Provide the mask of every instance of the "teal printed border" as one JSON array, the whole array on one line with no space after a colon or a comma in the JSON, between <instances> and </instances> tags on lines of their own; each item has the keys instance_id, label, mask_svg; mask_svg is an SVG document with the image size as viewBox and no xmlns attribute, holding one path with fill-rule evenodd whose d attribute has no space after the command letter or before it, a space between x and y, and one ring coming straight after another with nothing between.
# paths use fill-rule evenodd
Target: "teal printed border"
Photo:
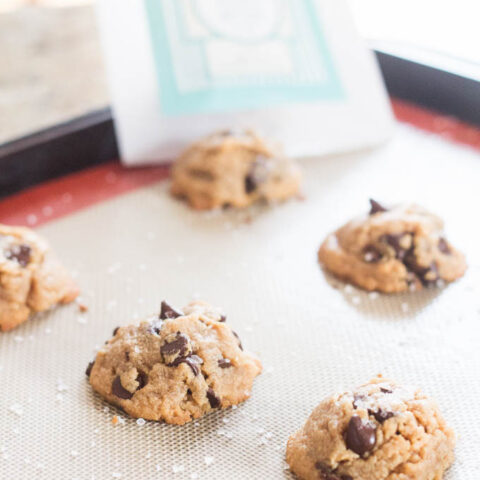
<instances>
[{"instance_id":1,"label":"teal printed border","mask_svg":"<svg viewBox=\"0 0 480 480\"><path fill-rule=\"evenodd\" d=\"M279 86L275 85L242 87L223 87L212 90L187 93L182 93L178 90L173 67L174 63L169 46L161 0L144 0L149 26L160 97L160 102L162 113L168 116L237 110L241 111L289 103L324 101L336 101L344 98L344 92L318 18L318 14L312 0L304 0L313 32L316 38L318 50L323 58L327 75L326 81L317 85Z\"/></svg>"}]
</instances>

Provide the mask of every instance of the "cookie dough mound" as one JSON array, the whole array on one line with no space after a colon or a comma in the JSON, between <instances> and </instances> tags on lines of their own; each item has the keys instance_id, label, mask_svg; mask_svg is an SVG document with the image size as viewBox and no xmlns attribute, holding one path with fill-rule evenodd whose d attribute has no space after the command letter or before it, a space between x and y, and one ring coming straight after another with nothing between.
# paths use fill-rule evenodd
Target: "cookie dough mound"
<instances>
[{"instance_id":1,"label":"cookie dough mound","mask_svg":"<svg viewBox=\"0 0 480 480\"><path fill-rule=\"evenodd\" d=\"M0 330L5 331L12 329L27 320L31 313L47 310L55 304L72 302L77 296L79 292L69 274L56 258L45 240L28 228L0 225Z\"/></svg>"},{"instance_id":2,"label":"cookie dough mound","mask_svg":"<svg viewBox=\"0 0 480 480\"><path fill-rule=\"evenodd\" d=\"M181 425L200 417L214 409L232 406L244 401L250 397L254 378L261 372L261 363L254 355L244 352L237 334L225 323L226 317L219 310L203 302L192 302L180 312L162 301L161 313L136 326L128 326L115 329L113 338L106 343L86 372L94 389L109 402L125 410L130 416Z\"/></svg>"},{"instance_id":3,"label":"cookie dough mound","mask_svg":"<svg viewBox=\"0 0 480 480\"><path fill-rule=\"evenodd\" d=\"M271 201L282 201L297 194L300 186L300 172L298 167L290 160L275 152L251 131L223 131L212 135L192 145L173 165L171 192L174 196L185 198L194 209L211 209L228 206L239 207L246 207L260 200Z\"/></svg>"},{"instance_id":4,"label":"cookie dough mound","mask_svg":"<svg viewBox=\"0 0 480 480\"><path fill-rule=\"evenodd\" d=\"M381 377L377 377L354 391L335 395L323 401L315 408L302 429L290 437L287 446L286 458L291 470L304 480L442 480L445 470L453 463L455 438L453 432L445 423L436 404L417 389L402 387Z\"/></svg>"},{"instance_id":5,"label":"cookie dough mound","mask_svg":"<svg viewBox=\"0 0 480 480\"><path fill-rule=\"evenodd\" d=\"M321 246L319 252L319 260L330 272L367 290L376 290L388 293L415 290L445 282L451 282L462 276L467 268L463 254L454 248L445 238L441 219L417 205L400 205L388 209L371 199L371 209L368 215L353 220L328 236Z\"/></svg>"}]
</instances>

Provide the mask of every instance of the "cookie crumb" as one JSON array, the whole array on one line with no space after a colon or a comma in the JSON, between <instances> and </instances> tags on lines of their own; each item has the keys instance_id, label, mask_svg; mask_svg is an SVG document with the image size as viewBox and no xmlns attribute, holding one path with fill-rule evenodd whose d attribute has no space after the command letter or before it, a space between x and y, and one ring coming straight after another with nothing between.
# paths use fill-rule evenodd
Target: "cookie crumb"
<instances>
[{"instance_id":1,"label":"cookie crumb","mask_svg":"<svg viewBox=\"0 0 480 480\"><path fill-rule=\"evenodd\" d=\"M114 426L118 424L119 422L117 415L114 415L112 418L111 423L112 421L112 425L114 425Z\"/></svg>"},{"instance_id":2,"label":"cookie crumb","mask_svg":"<svg viewBox=\"0 0 480 480\"><path fill-rule=\"evenodd\" d=\"M84 313L88 311L88 306L82 303L78 303L78 308L81 313Z\"/></svg>"}]
</instances>

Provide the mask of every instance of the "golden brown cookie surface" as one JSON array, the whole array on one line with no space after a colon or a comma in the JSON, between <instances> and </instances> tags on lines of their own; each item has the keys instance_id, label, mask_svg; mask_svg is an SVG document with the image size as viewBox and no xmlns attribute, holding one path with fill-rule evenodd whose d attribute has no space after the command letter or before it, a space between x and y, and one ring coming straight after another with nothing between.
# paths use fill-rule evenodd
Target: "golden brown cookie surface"
<instances>
[{"instance_id":1,"label":"golden brown cookie surface","mask_svg":"<svg viewBox=\"0 0 480 480\"><path fill-rule=\"evenodd\" d=\"M330 272L367 290L376 290L388 293L420 289L426 286L432 286L442 281L451 282L462 276L467 268L463 254L457 250L446 240L443 230L443 220L417 205L402 205L386 208L371 199L371 209L369 214L350 221L326 238L319 250L319 260Z\"/></svg>"},{"instance_id":2,"label":"golden brown cookie surface","mask_svg":"<svg viewBox=\"0 0 480 480\"><path fill-rule=\"evenodd\" d=\"M246 131L226 131L214 134L192 145L175 163L172 169L172 180L171 191L174 196L185 198L194 209L211 209L229 206L242 208L261 200L272 202L285 200L297 194L300 186L300 170L291 160L276 152L252 132Z\"/></svg>"},{"instance_id":3,"label":"golden brown cookie surface","mask_svg":"<svg viewBox=\"0 0 480 480\"><path fill-rule=\"evenodd\" d=\"M56 258L45 240L28 228L0 225L0 330L9 330L26 321L31 313L43 311L59 303L67 303L73 301L78 294L78 289L69 274Z\"/></svg>"},{"instance_id":4,"label":"golden brown cookie surface","mask_svg":"<svg viewBox=\"0 0 480 480\"><path fill-rule=\"evenodd\" d=\"M226 408L250 398L254 378L261 372L261 363L254 355L244 351L238 337L225 322L225 316L205 302L192 302L180 312L162 301L162 310L159 316L155 316L137 326L129 326L116 329L113 338L107 342L87 371L92 387L109 402L122 408L131 416L177 424L183 424L201 416L216 408Z\"/></svg>"},{"instance_id":5,"label":"golden brown cookie surface","mask_svg":"<svg viewBox=\"0 0 480 480\"><path fill-rule=\"evenodd\" d=\"M417 389L398 385L381 377L376 377L366 384L352 391L335 395L321 402L314 410L303 427L289 438L287 447L286 458L291 469L301 480L442 480L445 470L453 463L455 439L454 433L445 423L436 404Z\"/></svg>"}]
</instances>

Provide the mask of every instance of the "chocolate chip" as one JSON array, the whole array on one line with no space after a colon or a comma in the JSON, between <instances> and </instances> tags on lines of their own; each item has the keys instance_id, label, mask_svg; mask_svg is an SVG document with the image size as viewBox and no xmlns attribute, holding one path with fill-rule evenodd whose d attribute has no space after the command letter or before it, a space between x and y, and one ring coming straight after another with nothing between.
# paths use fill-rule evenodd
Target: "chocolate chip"
<instances>
[{"instance_id":1,"label":"chocolate chip","mask_svg":"<svg viewBox=\"0 0 480 480\"><path fill-rule=\"evenodd\" d=\"M175 310L175 309L166 302L162 300L161 305L161 310L159 318L164 320L167 319L173 319L178 317L183 316L183 312Z\"/></svg>"},{"instance_id":2,"label":"chocolate chip","mask_svg":"<svg viewBox=\"0 0 480 480\"><path fill-rule=\"evenodd\" d=\"M171 366L174 367L179 365L182 363L186 363L191 369L195 376L199 375L200 370L199 365L203 364L203 359L202 359L196 355L191 355L184 357L180 357L176 359L171 363L167 364L167 366Z\"/></svg>"},{"instance_id":3,"label":"chocolate chip","mask_svg":"<svg viewBox=\"0 0 480 480\"><path fill-rule=\"evenodd\" d=\"M209 387L206 393L209 402L211 407L213 408L217 408L221 406L221 401L212 388Z\"/></svg>"},{"instance_id":4,"label":"chocolate chip","mask_svg":"<svg viewBox=\"0 0 480 480\"><path fill-rule=\"evenodd\" d=\"M384 207L379 203L376 201L372 199L369 199L371 207L369 214L369 215L373 215L374 214L388 211L388 209Z\"/></svg>"},{"instance_id":5,"label":"chocolate chip","mask_svg":"<svg viewBox=\"0 0 480 480\"><path fill-rule=\"evenodd\" d=\"M245 193L249 194L256 190L258 186L266 180L267 176L266 177L265 163L266 157L259 154L251 166L249 171L245 178Z\"/></svg>"},{"instance_id":6,"label":"chocolate chip","mask_svg":"<svg viewBox=\"0 0 480 480\"><path fill-rule=\"evenodd\" d=\"M380 390L382 393L389 394L393 393L393 390L387 388L381 387L380 386Z\"/></svg>"},{"instance_id":7,"label":"chocolate chip","mask_svg":"<svg viewBox=\"0 0 480 480\"><path fill-rule=\"evenodd\" d=\"M381 260L382 258L382 254L375 246L371 245L366 245L368 246L365 246L362 253L363 253L363 257L366 263L375 263Z\"/></svg>"},{"instance_id":8,"label":"chocolate chip","mask_svg":"<svg viewBox=\"0 0 480 480\"><path fill-rule=\"evenodd\" d=\"M222 314L219 321L222 322L226 322L227 317L225 316L227 315Z\"/></svg>"},{"instance_id":9,"label":"chocolate chip","mask_svg":"<svg viewBox=\"0 0 480 480\"><path fill-rule=\"evenodd\" d=\"M257 185L254 179L253 175L249 174L245 177L245 190L247 194L252 193L257 187Z\"/></svg>"},{"instance_id":10,"label":"chocolate chip","mask_svg":"<svg viewBox=\"0 0 480 480\"><path fill-rule=\"evenodd\" d=\"M401 233L399 234L387 234L380 237L380 240L386 243L391 247L392 247L395 253L395 257L401 261L405 258L406 254L411 250L412 243L411 239L410 234L406 233Z\"/></svg>"},{"instance_id":11,"label":"chocolate chip","mask_svg":"<svg viewBox=\"0 0 480 480\"><path fill-rule=\"evenodd\" d=\"M23 267L26 267L30 261L31 255L31 248L27 245L15 245L8 249L5 253L5 257L10 260L14 260Z\"/></svg>"},{"instance_id":12,"label":"chocolate chip","mask_svg":"<svg viewBox=\"0 0 480 480\"><path fill-rule=\"evenodd\" d=\"M451 250L446 240L442 237L440 237L438 241L438 249L443 253L447 255L451 254Z\"/></svg>"},{"instance_id":13,"label":"chocolate chip","mask_svg":"<svg viewBox=\"0 0 480 480\"><path fill-rule=\"evenodd\" d=\"M130 354L127 350L125 353L125 359L128 363L130 360Z\"/></svg>"},{"instance_id":14,"label":"chocolate chip","mask_svg":"<svg viewBox=\"0 0 480 480\"><path fill-rule=\"evenodd\" d=\"M116 376L112 384L112 393L116 396L122 399L131 399L134 395L131 393L122 386L120 376Z\"/></svg>"},{"instance_id":15,"label":"chocolate chip","mask_svg":"<svg viewBox=\"0 0 480 480\"><path fill-rule=\"evenodd\" d=\"M385 421L394 416L394 413L380 408L378 411L373 411L369 409L368 411L370 415L374 416L374 417L379 423L383 424Z\"/></svg>"},{"instance_id":16,"label":"chocolate chip","mask_svg":"<svg viewBox=\"0 0 480 480\"><path fill-rule=\"evenodd\" d=\"M418 277L421 282L424 286L433 286L438 279L439 278L437 266L435 262L433 262L427 267L420 265L413 251L405 257L404 262L405 266Z\"/></svg>"},{"instance_id":17,"label":"chocolate chip","mask_svg":"<svg viewBox=\"0 0 480 480\"><path fill-rule=\"evenodd\" d=\"M136 380L139 384L138 388L137 386L137 391L145 387L145 386L148 382L148 375L141 371L138 371L138 374Z\"/></svg>"},{"instance_id":18,"label":"chocolate chip","mask_svg":"<svg viewBox=\"0 0 480 480\"><path fill-rule=\"evenodd\" d=\"M89 362L87 367L85 371L86 376L90 378L91 372L95 362L93 361L91 362Z\"/></svg>"},{"instance_id":19,"label":"chocolate chip","mask_svg":"<svg viewBox=\"0 0 480 480\"><path fill-rule=\"evenodd\" d=\"M151 322L150 331L152 334L155 334L159 335L164 322L162 320L158 319Z\"/></svg>"},{"instance_id":20,"label":"chocolate chip","mask_svg":"<svg viewBox=\"0 0 480 480\"><path fill-rule=\"evenodd\" d=\"M178 332L175 334L171 334L166 337L165 342L161 347L160 351L163 357L167 364L174 362L178 358L182 358L187 356L190 352L190 345L189 338L184 334Z\"/></svg>"},{"instance_id":21,"label":"chocolate chip","mask_svg":"<svg viewBox=\"0 0 480 480\"><path fill-rule=\"evenodd\" d=\"M230 360L226 358L223 358L218 360L218 366L223 369L227 368L232 367L232 364Z\"/></svg>"},{"instance_id":22,"label":"chocolate chip","mask_svg":"<svg viewBox=\"0 0 480 480\"><path fill-rule=\"evenodd\" d=\"M240 348L243 352L243 347L240 339L238 335L235 331L232 330L233 335L237 338L238 342L239 349Z\"/></svg>"},{"instance_id":23,"label":"chocolate chip","mask_svg":"<svg viewBox=\"0 0 480 480\"><path fill-rule=\"evenodd\" d=\"M120 327L116 327L113 331L113 335L114 337L117 333Z\"/></svg>"},{"instance_id":24,"label":"chocolate chip","mask_svg":"<svg viewBox=\"0 0 480 480\"><path fill-rule=\"evenodd\" d=\"M376 428L372 423L363 421L359 416L355 415L351 417L351 418L347 427L346 434L346 442L347 448L362 456L366 453L371 451L374 447L376 442Z\"/></svg>"},{"instance_id":25,"label":"chocolate chip","mask_svg":"<svg viewBox=\"0 0 480 480\"><path fill-rule=\"evenodd\" d=\"M348 478L349 477L343 476L339 476L330 468L321 462L317 462L315 463L315 467L320 473L320 480L347 480Z\"/></svg>"}]
</instances>

